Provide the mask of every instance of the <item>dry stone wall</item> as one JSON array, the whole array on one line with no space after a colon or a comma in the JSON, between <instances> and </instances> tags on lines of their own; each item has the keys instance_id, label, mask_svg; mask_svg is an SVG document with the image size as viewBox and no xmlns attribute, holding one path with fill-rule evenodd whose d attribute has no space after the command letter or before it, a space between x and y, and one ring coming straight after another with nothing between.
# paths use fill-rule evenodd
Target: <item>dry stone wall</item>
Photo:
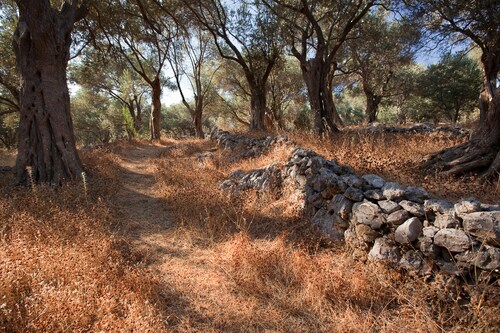
<instances>
[{"instance_id":1,"label":"dry stone wall","mask_svg":"<svg viewBox=\"0 0 500 333\"><path fill-rule=\"evenodd\" d=\"M274 165L258 169L248 173L237 171L230 175L227 180L221 183L221 188L234 194L247 189L281 192L281 188L285 186L292 190L294 199L302 202L303 214L326 236L335 241L344 241L352 248L356 257L384 261L394 266L426 276L438 270L457 276L466 276L469 272L487 271L498 275L500 270L500 206L483 204L474 198L468 198L455 202L432 198L426 190L420 187L408 186L385 180L378 175L370 174L359 176L350 168L319 156L315 152L301 148L295 148L287 162L281 169ZM270 145L289 141L280 136L279 140L267 139L255 142L266 142L265 149L269 149ZM240 144L237 136L231 136L232 148ZM218 138L226 148L228 141ZM247 139L242 139L243 144L248 144ZM254 148L254 152L262 148Z\"/></svg>"}]
</instances>

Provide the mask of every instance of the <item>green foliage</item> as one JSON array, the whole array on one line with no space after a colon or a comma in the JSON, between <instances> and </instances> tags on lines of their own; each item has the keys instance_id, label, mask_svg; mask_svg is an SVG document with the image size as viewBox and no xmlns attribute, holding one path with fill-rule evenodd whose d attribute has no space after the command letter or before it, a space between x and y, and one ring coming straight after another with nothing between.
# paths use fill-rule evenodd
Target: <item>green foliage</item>
<instances>
[{"instance_id":1,"label":"green foliage","mask_svg":"<svg viewBox=\"0 0 500 333\"><path fill-rule=\"evenodd\" d=\"M313 128L313 116L314 116L309 106L307 105L303 105L303 107L299 109L298 110L295 117L294 122L293 120L294 129L298 130L311 131Z\"/></svg>"},{"instance_id":2,"label":"green foliage","mask_svg":"<svg viewBox=\"0 0 500 333\"><path fill-rule=\"evenodd\" d=\"M129 138L130 139L137 136L137 132L134 127L134 121L132 117L132 116L127 108L123 107L121 110L122 115L124 122L124 126L126 131Z\"/></svg>"},{"instance_id":3,"label":"green foliage","mask_svg":"<svg viewBox=\"0 0 500 333\"><path fill-rule=\"evenodd\" d=\"M430 66L422 75L419 80L418 91L418 96L421 97L418 107L422 117L440 121L443 118L454 123L458 121L465 114L470 115L477 106L481 84L481 71L475 61L460 54L443 56L439 63Z\"/></svg>"},{"instance_id":4,"label":"green foliage","mask_svg":"<svg viewBox=\"0 0 500 333\"><path fill-rule=\"evenodd\" d=\"M194 130L191 118L185 107L182 103L177 103L167 107L162 110L163 115L162 130L168 133L169 136L178 137L176 136L194 135Z\"/></svg>"},{"instance_id":5,"label":"green foliage","mask_svg":"<svg viewBox=\"0 0 500 333\"><path fill-rule=\"evenodd\" d=\"M13 1L3 1L0 13L0 54L2 55L0 58L0 145L9 149L15 148L17 141L17 130L19 119L18 113L19 109L19 104L18 100L19 94L19 79L16 67L16 62L12 46L12 36L16 26L18 18L17 14L16 7Z\"/></svg>"},{"instance_id":6,"label":"green foliage","mask_svg":"<svg viewBox=\"0 0 500 333\"><path fill-rule=\"evenodd\" d=\"M284 129L290 129L296 127L295 124L299 117L303 117L304 108L307 98L306 90L299 64L294 58L289 56L281 58L274 67L270 75L268 82L268 91L267 95L268 107L268 113L271 117L275 128Z\"/></svg>"},{"instance_id":7,"label":"green foliage","mask_svg":"<svg viewBox=\"0 0 500 333\"><path fill-rule=\"evenodd\" d=\"M344 121L346 125L353 125L358 124L362 122L364 118L365 105L366 101L365 97L356 90L348 90L346 89L343 93L338 95L335 100L337 111Z\"/></svg>"},{"instance_id":8,"label":"green foliage","mask_svg":"<svg viewBox=\"0 0 500 333\"><path fill-rule=\"evenodd\" d=\"M413 58L419 44L420 36L418 26L406 20L389 20L389 11L380 8L367 14L355 30L357 37L346 42L352 59L349 65L359 79L366 97L365 101L374 101L366 104L366 117L368 121L374 121L379 116L379 104L388 99L393 99L404 92L400 89L404 79L403 72L414 64Z\"/></svg>"},{"instance_id":9,"label":"green foliage","mask_svg":"<svg viewBox=\"0 0 500 333\"><path fill-rule=\"evenodd\" d=\"M113 105L107 97L82 88L75 95L72 100L72 110L75 135L79 143L86 144L107 143L121 137L126 133L126 124L120 106Z\"/></svg>"}]
</instances>

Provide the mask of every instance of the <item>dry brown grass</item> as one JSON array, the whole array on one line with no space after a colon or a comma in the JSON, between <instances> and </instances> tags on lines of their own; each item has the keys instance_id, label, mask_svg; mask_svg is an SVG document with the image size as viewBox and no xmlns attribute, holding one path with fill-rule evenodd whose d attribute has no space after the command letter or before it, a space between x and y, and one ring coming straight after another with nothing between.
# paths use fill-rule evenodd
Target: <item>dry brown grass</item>
<instances>
[{"instance_id":1,"label":"dry brown grass","mask_svg":"<svg viewBox=\"0 0 500 333\"><path fill-rule=\"evenodd\" d=\"M293 134L289 137L302 146L312 149L328 158L335 158L338 162L351 166L358 174L374 173L380 175L390 181L397 181L409 186L422 186L434 195L440 197L454 200L470 196L475 196L483 202L494 203L500 203L500 181L484 182L472 175L465 176L460 178L444 177L436 173L429 173L423 172L421 166L422 162L427 155L463 142L464 138L457 138L443 134L408 134L386 133L363 133L353 131L340 133L328 140L320 141L310 134L298 133Z\"/></svg>"},{"instance_id":2,"label":"dry brown grass","mask_svg":"<svg viewBox=\"0 0 500 333\"><path fill-rule=\"evenodd\" d=\"M114 175L112 155L95 151L92 159L86 158L87 163L100 172L94 172L93 191L91 199L84 196L81 184L70 184L57 190L38 185L34 190L5 188L0 190L0 332L40 332L119 331L157 332L164 329L162 317L156 305L161 302L157 280L125 255L127 251L125 241L111 232L109 227L113 222L113 213L108 207L105 186L112 184L113 178L106 178Z\"/></svg>"},{"instance_id":3,"label":"dry brown grass","mask_svg":"<svg viewBox=\"0 0 500 333\"><path fill-rule=\"evenodd\" d=\"M271 195L248 193L237 199L232 199L217 189L217 185L228 173L238 169L249 170L274 163L284 163L291 148L279 147L257 158L230 163L231 152L216 150L206 164L197 162L196 156L211 149L211 144L204 141L172 142L174 146L165 153L159 167L160 189L171 204L181 233L176 234L177 239L190 239L183 246L197 250L198 255L216 262L212 272L225 287L217 289L207 282L186 282L186 274L181 274L180 281L168 280L175 285L186 285L190 293L204 296L189 303L197 309L207 306L212 309L201 311L209 324L200 326L199 319L183 315L189 323L188 327L176 326L179 331L202 331L339 332L478 332L495 332L500 326L495 314L498 309L498 286L456 286L445 277L439 277L434 282L428 283L384 267L353 261L345 248L336 249L317 236L296 211L285 209L292 204L285 199L276 202ZM179 272L186 268L178 262L172 266ZM321 143L309 146L322 154ZM487 293L486 302L478 304L482 294ZM209 296L203 292L211 289Z\"/></svg>"},{"instance_id":4,"label":"dry brown grass","mask_svg":"<svg viewBox=\"0 0 500 333\"><path fill-rule=\"evenodd\" d=\"M169 225L147 225L127 226L114 197L126 184L120 184L123 169L133 153L160 147L140 142L117 144L85 153L84 158L92 180L88 196L83 195L81 184L71 184L56 190L37 186L34 190L4 188L0 190L0 331L15 332L97 331L178 332L499 332L500 328L498 313L500 301L499 284L458 285L442 275L429 283L383 266L354 261L346 249L322 240L286 198L276 201L273 194L248 193L233 199L218 189L218 184L228 173L238 169L248 170L273 163L285 163L290 147L279 147L254 159L234 161L228 151L214 149L213 142L197 140L164 140L165 149L159 158L146 160L149 164L141 171L154 176L154 186L137 200L161 200L171 221ZM333 157L361 172L376 172L390 179L412 184L417 170L402 167L415 164L419 156L450 141L440 139L430 140L428 149L421 143L425 138L384 137L376 138L338 139L336 144L317 142L303 134L293 136L294 140L328 157ZM433 179L419 176L416 180L439 186ZM156 209L156 205L143 205L136 210Z\"/></svg>"},{"instance_id":5,"label":"dry brown grass","mask_svg":"<svg viewBox=\"0 0 500 333\"><path fill-rule=\"evenodd\" d=\"M480 312L474 312L472 307L460 307L458 300L447 299L457 291L446 293L437 281L432 284L406 277L381 265L366 265L352 260L349 254L342 250L332 251L318 251L313 254L294 248L281 237L270 241L252 240L245 235L239 235L227 246L226 265L230 267L228 273L237 289L251 297L260 300L270 311L262 321L273 321L281 323L276 331L289 332L442 332L489 332L498 329L499 321L495 318L496 306L482 308Z\"/></svg>"}]
</instances>

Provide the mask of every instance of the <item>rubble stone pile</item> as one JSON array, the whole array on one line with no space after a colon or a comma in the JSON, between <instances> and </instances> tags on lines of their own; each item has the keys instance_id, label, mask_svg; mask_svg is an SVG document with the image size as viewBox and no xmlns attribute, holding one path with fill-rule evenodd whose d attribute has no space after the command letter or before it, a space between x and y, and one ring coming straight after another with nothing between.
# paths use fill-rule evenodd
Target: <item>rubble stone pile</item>
<instances>
[{"instance_id":1,"label":"rubble stone pile","mask_svg":"<svg viewBox=\"0 0 500 333\"><path fill-rule=\"evenodd\" d=\"M356 175L351 168L326 159L312 151L297 147L293 151L287 162L281 169L275 165L260 168L247 173L240 170L234 172L221 184L221 188L234 194L250 189L261 191L281 193L293 193L293 200L301 200L304 217L309 219L324 235L334 241L345 242L353 249L356 256L370 260L380 260L423 276L429 275L438 270L457 276L480 270L500 274L500 206L484 204L472 197L454 202L433 198L425 189L387 181L375 174ZM263 139L265 140L247 139L246 144L257 142L258 147L251 153L267 149L283 139ZM240 138L220 131L223 137L214 136L222 146L231 148ZM288 191L279 191L283 187L287 187Z\"/></svg>"}]
</instances>

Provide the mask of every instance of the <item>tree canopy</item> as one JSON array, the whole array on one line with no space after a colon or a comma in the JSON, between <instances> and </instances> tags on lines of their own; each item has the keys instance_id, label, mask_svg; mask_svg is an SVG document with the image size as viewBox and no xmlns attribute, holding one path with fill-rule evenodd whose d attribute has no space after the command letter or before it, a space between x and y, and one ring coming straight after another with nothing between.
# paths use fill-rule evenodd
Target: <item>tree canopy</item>
<instances>
[{"instance_id":1,"label":"tree canopy","mask_svg":"<svg viewBox=\"0 0 500 333\"><path fill-rule=\"evenodd\" d=\"M216 0L48 1L1 1L0 22L0 142L11 147L18 136L18 181L24 180L28 166L35 170L36 180L60 183L61 179L76 178L83 170L75 148L73 117L78 132L93 124L102 129L97 136L76 135L77 141L84 137L99 137L101 141L115 138L141 136L148 132L150 139L159 139L163 127L160 119L168 117L163 93L176 90L195 134L201 138L208 123L248 128L252 130L312 128L319 137L340 130L344 124L361 121L358 106L364 104L365 121L374 122L382 111L384 120L447 120L456 123L479 107L481 120L475 135L475 151L490 151L479 167L494 166L487 173L494 173L499 140L497 95L500 63L499 3L493 0L469 1L390 1L256 0L248 1ZM422 44L440 44L442 49L467 51L475 47L480 53L478 61L457 55L442 57L440 62L425 69L416 59L422 59ZM448 160L441 167L458 173L478 167L474 163L465 168L456 168L458 154L453 161ZM75 97L73 116L70 112L68 77ZM480 66L482 82L478 85L477 61ZM145 122L145 110L149 110L149 126ZM473 156L465 158L465 164L477 159ZM112 116L101 117L96 115L107 112Z\"/></svg>"}]
</instances>

